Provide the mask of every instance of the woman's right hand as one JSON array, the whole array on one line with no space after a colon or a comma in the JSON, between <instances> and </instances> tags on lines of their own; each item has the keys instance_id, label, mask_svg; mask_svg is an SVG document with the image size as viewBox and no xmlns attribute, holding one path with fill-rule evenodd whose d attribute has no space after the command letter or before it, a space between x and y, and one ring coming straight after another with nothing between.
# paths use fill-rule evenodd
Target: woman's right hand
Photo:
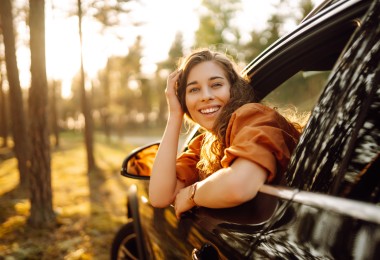
<instances>
[{"instance_id":1,"label":"woman's right hand","mask_svg":"<svg viewBox=\"0 0 380 260\"><path fill-rule=\"evenodd\" d=\"M181 107L181 105L176 94L176 86L178 78L182 71L183 70L176 70L169 75L167 79L167 86L165 92L170 114L177 114L182 117L184 113Z\"/></svg>"},{"instance_id":2,"label":"woman's right hand","mask_svg":"<svg viewBox=\"0 0 380 260\"><path fill-rule=\"evenodd\" d=\"M177 193L184 185L181 181L177 180L176 173L176 163L179 139L184 114L176 94L176 83L182 71L175 71L168 76L167 81L167 86L165 92L169 110L169 116L159 149L158 150L154 161L149 184L149 200L153 207L167 207L172 203Z\"/></svg>"}]
</instances>

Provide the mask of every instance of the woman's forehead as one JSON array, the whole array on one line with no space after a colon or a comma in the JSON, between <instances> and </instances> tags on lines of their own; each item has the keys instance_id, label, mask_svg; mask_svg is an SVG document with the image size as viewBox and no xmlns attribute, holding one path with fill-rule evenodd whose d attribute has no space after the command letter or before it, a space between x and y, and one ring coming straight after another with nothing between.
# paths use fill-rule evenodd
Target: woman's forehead
<instances>
[{"instance_id":1,"label":"woman's forehead","mask_svg":"<svg viewBox=\"0 0 380 260\"><path fill-rule=\"evenodd\" d=\"M226 78L226 74L225 71L221 65L213 61L206 61L198 64L191 68L188 74L187 81L187 83L194 81L203 80L209 80L210 78L219 77Z\"/></svg>"}]
</instances>

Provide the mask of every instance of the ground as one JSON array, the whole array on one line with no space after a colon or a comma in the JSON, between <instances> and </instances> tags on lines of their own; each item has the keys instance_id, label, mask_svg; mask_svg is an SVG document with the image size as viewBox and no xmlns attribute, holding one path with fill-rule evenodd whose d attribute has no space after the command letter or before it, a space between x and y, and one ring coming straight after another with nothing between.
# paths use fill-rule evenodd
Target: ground
<instances>
[{"instance_id":1,"label":"ground","mask_svg":"<svg viewBox=\"0 0 380 260\"><path fill-rule=\"evenodd\" d=\"M52 175L53 205L57 220L55 227L50 229L35 229L28 227L27 222L30 206L28 198L28 191L18 189L18 175L16 159L12 158L0 161L0 259L10 260L15 259L109 259L111 243L116 232L127 220L125 216L126 212L126 195L128 187L128 179L120 175L119 171L122 160L132 149L136 148L136 144L132 145L125 142L118 142L108 143L100 137L96 136L95 149L95 156L99 169L97 173L86 174L86 156L81 134L77 133L66 133L61 135L61 144L59 148L52 148Z\"/></svg>"}]
</instances>

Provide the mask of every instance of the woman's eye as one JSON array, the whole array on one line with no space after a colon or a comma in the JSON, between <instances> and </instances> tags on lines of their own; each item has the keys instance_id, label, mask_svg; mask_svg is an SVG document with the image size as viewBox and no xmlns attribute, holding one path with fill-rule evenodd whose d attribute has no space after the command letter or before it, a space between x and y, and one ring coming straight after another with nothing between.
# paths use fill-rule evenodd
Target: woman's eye
<instances>
[{"instance_id":1,"label":"woman's eye","mask_svg":"<svg viewBox=\"0 0 380 260\"><path fill-rule=\"evenodd\" d=\"M216 88L222 86L223 84L219 82L215 82L217 83L213 83L212 86L212 87Z\"/></svg>"},{"instance_id":2,"label":"woman's eye","mask_svg":"<svg viewBox=\"0 0 380 260\"><path fill-rule=\"evenodd\" d=\"M193 93L198 91L200 89L195 87L193 88L191 88L189 89L189 93Z\"/></svg>"}]
</instances>

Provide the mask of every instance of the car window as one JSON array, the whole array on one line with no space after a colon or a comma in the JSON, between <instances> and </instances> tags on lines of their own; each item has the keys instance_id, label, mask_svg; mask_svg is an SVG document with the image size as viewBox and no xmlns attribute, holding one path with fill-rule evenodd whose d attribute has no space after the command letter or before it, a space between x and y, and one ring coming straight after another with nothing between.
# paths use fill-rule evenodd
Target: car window
<instances>
[{"instance_id":1,"label":"car window","mask_svg":"<svg viewBox=\"0 0 380 260\"><path fill-rule=\"evenodd\" d=\"M317 102L322 91L327 82L329 71L302 71L297 73L292 77L268 95L263 101L265 103L271 106L278 107L285 107L295 108L299 112L310 112L314 106Z\"/></svg>"}]
</instances>

